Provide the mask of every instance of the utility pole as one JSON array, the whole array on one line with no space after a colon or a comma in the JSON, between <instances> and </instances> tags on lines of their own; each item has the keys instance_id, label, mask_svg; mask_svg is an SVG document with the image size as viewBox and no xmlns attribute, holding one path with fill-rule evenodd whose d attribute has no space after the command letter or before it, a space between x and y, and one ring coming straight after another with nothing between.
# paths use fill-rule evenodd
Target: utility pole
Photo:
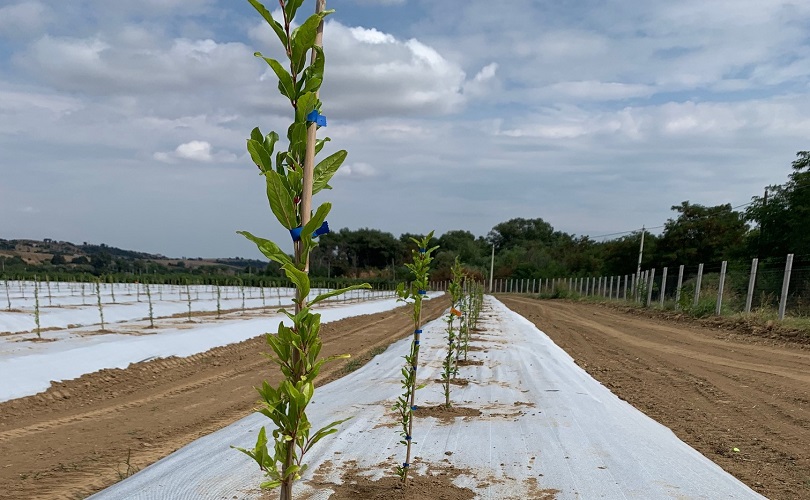
<instances>
[{"instance_id":1,"label":"utility pole","mask_svg":"<svg viewBox=\"0 0 810 500\"><path fill-rule=\"evenodd\" d=\"M765 230L765 222L767 218L768 189L766 186L764 193L763 199L763 203L762 218L760 222L760 228L758 242L758 258L762 258L763 238Z\"/></svg>"},{"instance_id":2,"label":"utility pole","mask_svg":"<svg viewBox=\"0 0 810 500\"><path fill-rule=\"evenodd\" d=\"M636 300L638 299L638 295L639 289L638 283L641 275L641 271L643 254L644 242L645 232L645 228L646 227L642 226L642 230L640 244L639 254L637 267L636 282L636 288L635 292Z\"/></svg>"},{"instance_id":3,"label":"utility pole","mask_svg":"<svg viewBox=\"0 0 810 500\"><path fill-rule=\"evenodd\" d=\"M495 244L492 245L491 263L489 281L489 293L493 293L493 286L494 266Z\"/></svg>"}]
</instances>

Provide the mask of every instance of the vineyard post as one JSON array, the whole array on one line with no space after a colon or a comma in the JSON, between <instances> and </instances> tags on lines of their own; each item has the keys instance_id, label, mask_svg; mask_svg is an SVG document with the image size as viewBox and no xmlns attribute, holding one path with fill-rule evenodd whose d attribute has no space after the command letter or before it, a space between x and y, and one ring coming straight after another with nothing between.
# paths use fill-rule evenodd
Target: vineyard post
<instances>
[{"instance_id":1,"label":"vineyard post","mask_svg":"<svg viewBox=\"0 0 810 500\"><path fill-rule=\"evenodd\" d=\"M697 307L700 298L701 284L704 266L701 262L698 267L698 273L696 279L694 298L693 303L693 307Z\"/></svg>"},{"instance_id":2,"label":"vineyard post","mask_svg":"<svg viewBox=\"0 0 810 500\"><path fill-rule=\"evenodd\" d=\"M751 309L754 290L755 286L758 263L758 258L754 258L752 261L749 280L745 309L745 314L750 313Z\"/></svg>"},{"instance_id":3,"label":"vineyard post","mask_svg":"<svg viewBox=\"0 0 810 500\"><path fill-rule=\"evenodd\" d=\"M786 307L793 262L794 254L788 254L784 273L783 282L779 306L779 311L778 316L780 321L784 319Z\"/></svg>"},{"instance_id":4,"label":"vineyard post","mask_svg":"<svg viewBox=\"0 0 810 500\"><path fill-rule=\"evenodd\" d=\"M717 301L716 302L715 315L719 316L721 313L722 304L724 288L727 266L727 261L723 260L721 265L720 280L719 280Z\"/></svg>"},{"instance_id":5,"label":"vineyard post","mask_svg":"<svg viewBox=\"0 0 810 500\"><path fill-rule=\"evenodd\" d=\"M662 278L662 284L660 294L660 307L663 308L664 306L666 287L668 271L668 267L664 267L663 269Z\"/></svg>"}]
</instances>

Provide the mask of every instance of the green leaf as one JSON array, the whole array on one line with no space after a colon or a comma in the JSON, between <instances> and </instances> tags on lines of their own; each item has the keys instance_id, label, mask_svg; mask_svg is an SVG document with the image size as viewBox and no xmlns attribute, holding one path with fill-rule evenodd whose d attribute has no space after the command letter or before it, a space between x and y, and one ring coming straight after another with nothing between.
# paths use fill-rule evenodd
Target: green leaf
<instances>
[{"instance_id":1,"label":"green leaf","mask_svg":"<svg viewBox=\"0 0 810 500\"><path fill-rule=\"evenodd\" d=\"M264 137L263 144L268 153L272 155L275 147L276 142L279 140L279 135L274 131L272 131Z\"/></svg>"},{"instance_id":2,"label":"green leaf","mask_svg":"<svg viewBox=\"0 0 810 500\"><path fill-rule=\"evenodd\" d=\"M347 157L348 153L344 149L334 153L321 161L315 166L313 176L313 195L324 189L331 189L328 183L338 170Z\"/></svg>"},{"instance_id":3,"label":"green leaf","mask_svg":"<svg viewBox=\"0 0 810 500\"><path fill-rule=\"evenodd\" d=\"M246 231L237 231L237 233L242 235L255 243L260 251L268 258L282 265L292 262L289 256L280 249L276 244L269 240L263 238L257 237Z\"/></svg>"},{"instance_id":4,"label":"green leaf","mask_svg":"<svg viewBox=\"0 0 810 500\"><path fill-rule=\"evenodd\" d=\"M267 196L271 209L276 216L279 222L289 230L298 226L295 208L291 194L278 173L272 169L265 172L267 181Z\"/></svg>"},{"instance_id":5,"label":"green leaf","mask_svg":"<svg viewBox=\"0 0 810 500\"><path fill-rule=\"evenodd\" d=\"M322 84L325 64L325 56L322 48L316 45L312 47L316 54L316 57L314 62L304 70L302 82L304 87L298 93L317 92L320 88Z\"/></svg>"},{"instance_id":6,"label":"green leaf","mask_svg":"<svg viewBox=\"0 0 810 500\"><path fill-rule=\"evenodd\" d=\"M289 152L295 162L302 164L305 157L307 128L304 119L297 121L290 126L288 130Z\"/></svg>"},{"instance_id":7,"label":"green leaf","mask_svg":"<svg viewBox=\"0 0 810 500\"><path fill-rule=\"evenodd\" d=\"M272 168L272 157L265 148L261 141L260 142L251 138L247 140L247 148L254 163L258 166L261 171L265 173Z\"/></svg>"},{"instance_id":8,"label":"green leaf","mask_svg":"<svg viewBox=\"0 0 810 500\"><path fill-rule=\"evenodd\" d=\"M260 13L265 20L273 29L275 31L283 46L287 47L287 36L281 24L273 18L270 12L261 3L256 0L248 0L251 5Z\"/></svg>"},{"instance_id":9,"label":"green leaf","mask_svg":"<svg viewBox=\"0 0 810 500\"><path fill-rule=\"evenodd\" d=\"M311 15L305 22L294 30L290 36L290 44L292 51L291 63L296 73L300 72L305 66L305 59L308 51L314 46L316 38L318 26L326 16L334 12L334 10L325 10L325 11Z\"/></svg>"},{"instance_id":10,"label":"green leaf","mask_svg":"<svg viewBox=\"0 0 810 500\"><path fill-rule=\"evenodd\" d=\"M284 9L286 14L286 18L291 21L293 20L299 7L301 6L304 0L288 0L285 6L284 4Z\"/></svg>"},{"instance_id":11,"label":"green leaf","mask_svg":"<svg viewBox=\"0 0 810 500\"><path fill-rule=\"evenodd\" d=\"M370 289L373 287L367 283L362 284L354 285L320 294L308 303L311 305L313 305L325 300L334 296L340 295L349 291L360 289Z\"/></svg>"},{"instance_id":12,"label":"green leaf","mask_svg":"<svg viewBox=\"0 0 810 500\"><path fill-rule=\"evenodd\" d=\"M322 225L331 209L331 203L326 202L320 205L302 230L301 236L303 247L303 253L308 256L312 249L317 246L317 242L312 238L312 234Z\"/></svg>"},{"instance_id":13,"label":"green leaf","mask_svg":"<svg viewBox=\"0 0 810 500\"><path fill-rule=\"evenodd\" d=\"M259 128L260 127L256 127L251 131L250 138L259 142L262 142L263 138L263 137Z\"/></svg>"},{"instance_id":14,"label":"green leaf","mask_svg":"<svg viewBox=\"0 0 810 500\"><path fill-rule=\"evenodd\" d=\"M320 429L316 431L313 435L304 451L305 453L313 445L328 435L336 433L337 431L336 427L341 424L351 419L352 417L336 421L335 421Z\"/></svg>"},{"instance_id":15,"label":"green leaf","mask_svg":"<svg viewBox=\"0 0 810 500\"><path fill-rule=\"evenodd\" d=\"M292 101L296 100L296 92L292 77L277 60L265 57L259 52L255 52L254 55L263 59L269 65L276 75L279 80L278 86L280 93Z\"/></svg>"},{"instance_id":16,"label":"green leaf","mask_svg":"<svg viewBox=\"0 0 810 500\"><path fill-rule=\"evenodd\" d=\"M310 286L309 278L308 274L298 269L294 264L290 262L282 266L282 268L289 279L295 284L301 297L305 297L309 294Z\"/></svg>"},{"instance_id":17,"label":"green leaf","mask_svg":"<svg viewBox=\"0 0 810 500\"><path fill-rule=\"evenodd\" d=\"M322 138L324 139L318 139L316 142L316 147L315 151L316 155L322 150L326 142L330 142L332 138L326 137Z\"/></svg>"},{"instance_id":18,"label":"green leaf","mask_svg":"<svg viewBox=\"0 0 810 500\"><path fill-rule=\"evenodd\" d=\"M296 106L296 123L300 123L302 124L306 123L306 118L310 112L317 108L318 104L317 96L312 92L307 92L300 95L298 98Z\"/></svg>"}]
</instances>

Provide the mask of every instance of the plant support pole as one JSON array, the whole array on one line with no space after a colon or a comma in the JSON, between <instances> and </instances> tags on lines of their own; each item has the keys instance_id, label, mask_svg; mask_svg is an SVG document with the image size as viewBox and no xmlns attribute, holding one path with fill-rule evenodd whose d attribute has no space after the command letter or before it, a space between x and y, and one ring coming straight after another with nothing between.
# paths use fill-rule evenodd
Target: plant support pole
<instances>
[{"instance_id":1,"label":"plant support pole","mask_svg":"<svg viewBox=\"0 0 810 500\"><path fill-rule=\"evenodd\" d=\"M758 258L754 258L752 262L749 280L748 290L746 299L745 312L746 314L750 313L751 309L754 290L755 286L758 263Z\"/></svg>"},{"instance_id":2,"label":"plant support pole","mask_svg":"<svg viewBox=\"0 0 810 500\"><path fill-rule=\"evenodd\" d=\"M696 278L695 291L693 305L695 307L697 307L699 301L700 295L700 291L704 264L700 263L698 267L698 273Z\"/></svg>"},{"instance_id":3,"label":"plant support pole","mask_svg":"<svg viewBox=\"0 0 810 500\"><path fill-rule=\"evenodd\" d=\"M719 316L721 312L725 280L726 276L727 265L727 261L722 261L721 268L720 279L718 289L718 295L716 304L715 315Z\"/></svg>"},{"instance_id":4,"label":"plant support pole","mask_svg":"<svg viewBox=\"0 0 810 500\"><path fill-rule=\"evenodd\" d=\"M786 306L790 280L791 276L794 254L788 254L785 269L783 280L782 291L780 299L779 310L779 317L778 315L780 321L784 319Z\"/></svg>"}]
</instances>

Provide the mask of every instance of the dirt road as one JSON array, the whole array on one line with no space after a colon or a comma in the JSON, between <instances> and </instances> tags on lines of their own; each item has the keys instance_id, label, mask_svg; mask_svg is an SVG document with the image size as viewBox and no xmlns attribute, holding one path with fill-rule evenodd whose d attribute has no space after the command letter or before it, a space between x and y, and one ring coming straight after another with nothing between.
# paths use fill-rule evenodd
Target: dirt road
<instances>
[{"instance_id":1,"label":"dirt road","mask_svg":"<svg viewBox=\"0 0 810 500\"><path fill-rule=\"evenodd\" d=\"M533 322L590 374L618 395L652 418L673 430L677 436L758 492L773 499L810 499L810 350L800 345L778 345L772 342L700 326L640 317L600 306L559 301L544 301L515 297L499 297L509 307Z\"/></svg>"},{"instance_id":2,"label":"dirt road","mask_svg":"<svg viewBox=\"0 0 810 500\"><path fill-rule=\"evenodd\" d=\"M126 369L105 370L53 386L45 393L0 404L0 499L34 499L83 498L158 460L195 439L219 429L250 413L259 397L253 389L262 379L273 380L277 371L261 353L269 350L262 337L184 358L172 358L135 364ZM367 361L374 350L406 336L412 329L410 315L402 308L387 312L351 318L323 325L323 356L348 353L356 360ZM321 383L337 378L345 371L347 362L326 364L319 379ZM425 302L424 319L435 319L448 304L443 297Z\"/></svg>"}]
</instances>

